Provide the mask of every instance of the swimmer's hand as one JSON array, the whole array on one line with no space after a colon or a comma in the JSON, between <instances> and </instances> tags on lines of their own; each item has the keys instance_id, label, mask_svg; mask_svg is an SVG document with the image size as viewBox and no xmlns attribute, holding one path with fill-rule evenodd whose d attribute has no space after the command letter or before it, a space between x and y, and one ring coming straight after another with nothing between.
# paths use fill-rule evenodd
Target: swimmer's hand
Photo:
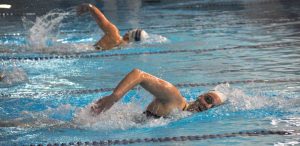
<instances>
[{"instance_id":1,"label":"swimmer's hand","mask_svg":"<svg viewBox=\"0 0 300 146\"><path fill-rule=\"evenodd\" d=\"M77 10L77 15L81 15L89 11L90 6L93 6L90 4L85 4L87 3L83 4L82 4L77 7L76 12Z\"/></svg>"},{"instance_id":2,"label":"swimmer's hand","mask_svg":"<svg viewBox=\"0 0 300 146\"><path fill-rule=\"evenodd\" d=\"M103 112L104 112L112 107L112 105L116 102L115 98L116 99L113 95L108 95L110 96L106 96L100 99L91 106L91 110L93 114L97 115Z\"/></svg>"}]
</instances>

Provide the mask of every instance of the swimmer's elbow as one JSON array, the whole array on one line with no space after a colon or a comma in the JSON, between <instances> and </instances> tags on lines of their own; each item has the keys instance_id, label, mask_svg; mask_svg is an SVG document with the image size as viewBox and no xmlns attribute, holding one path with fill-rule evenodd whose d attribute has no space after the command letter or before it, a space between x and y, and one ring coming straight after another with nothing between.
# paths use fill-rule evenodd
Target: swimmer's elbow
<instances>
[{"instance_id":1,"label":"swimmer's elbow","mask_svg":"<svg viewBox=\"0 0 300 146\"><path fill-rule=\"evenodd\" d=\"M143 72L143 71L137 68L135 68L130 72L134 73L139 74Z\"/></svg>"}]
</instances>

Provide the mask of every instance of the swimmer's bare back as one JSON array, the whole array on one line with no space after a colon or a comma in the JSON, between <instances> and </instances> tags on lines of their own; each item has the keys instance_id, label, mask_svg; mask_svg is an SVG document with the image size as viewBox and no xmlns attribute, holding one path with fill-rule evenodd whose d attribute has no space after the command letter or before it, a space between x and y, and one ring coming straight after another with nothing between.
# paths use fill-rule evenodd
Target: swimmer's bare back
<instances>
[{"instance_id":1,"label":"swimmer's bare back","mask_svg":"<svg viewBox=\"0 0 300 146\"><path fill-rule=\"evenodd\" d=\"M166 81L149 74L138 69L133 69L130 73L126 75L124 79L120 82L114 90L112 94L104 97L100 99L93 105L91 109L95 114L99 114L111 108L113 104L120 100L126 93L137 85L141 85L142 87L153 95L154 95L154 99L148 106L146 110L158 116L166 116L175 109L182 109L187 105L185 98L181 94L179 90L172 84Z\"/></svg>"},{"instance_id":2,"label":"swimmer's bare back","mask_svg":"<svg viewBox=\"0 0 300 146\"><path fill-rule=\"evenodd\" d=\"M104 32L104 36L95 44L96 49L107 50L108 50L121 45L125 43L120 35L118 28L106 18L102 12L96 7L94 5L88 4L83 4L77 7L77 14L80 15L84 13L89 11L96 21L98 25L102 30Z\"/></svg>"}]
</instances>

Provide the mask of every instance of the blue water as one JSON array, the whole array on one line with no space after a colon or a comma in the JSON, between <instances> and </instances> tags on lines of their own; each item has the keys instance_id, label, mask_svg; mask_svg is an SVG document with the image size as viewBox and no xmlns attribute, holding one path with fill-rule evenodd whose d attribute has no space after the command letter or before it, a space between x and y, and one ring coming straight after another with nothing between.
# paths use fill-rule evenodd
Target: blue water
<instances>
[{"instance_id":1,"label":"blue water","mask_svg":"<svg viewBox=\"0 0 300 146\"><path fill-rule=\"evenodd\" d=\"M198 95L214 88L223 91L229 98L226 104L204 112L192 115L187 112L176 112L168 119L144 119L142 112L153 97L141 88L131 91L107 113L96 117L89 115L87 110L90 103L103 96L112 92L104 92L76 94L72 91L106 88L113 88L129 72L136 67L175 84L180 83L214 83L224 81L253 80L300 79L300 54L299 50L300 38L300 5L298 0L283 1L279 0L249 1L231 1L227 0L207 1L177 1L173 0L149 1L130 0L126 1L116 0L91 2L99 7L107 17L111 21L120 29L122 35L132 28L143 28L151 35L148 41L135 44L131 44L124 48L102 52L97 52L91 47L103 34L94 21L88 14L78 18L73 8L82 2L67 1L51 4L41 1L35 2L38 7L25 4L22 8L20 2L13 2L15 7L10 10L0 9L0 58L15 57L31 57L83 55L126 54L149 52L183 50L212 50L212 51L159 54L124 55L105 57L37 60L1 60L0 69L7 76L0 84L0 145L19 145L40 144L85 141L176 136L228 133L249 130L299 130L300 122L299 110L300 98L300 81L281 82L216 84L204 86L180 88L181 93L189 100L193 100ZM269 136L239 137L195 141L154 143L158 145L286 145L299 144L300 140L297 135L285 136ZM220 48L233 48L240 47L236 49L223 50ZM151 143L142 145L154 145Z\"/></svg>"}]
</instances>

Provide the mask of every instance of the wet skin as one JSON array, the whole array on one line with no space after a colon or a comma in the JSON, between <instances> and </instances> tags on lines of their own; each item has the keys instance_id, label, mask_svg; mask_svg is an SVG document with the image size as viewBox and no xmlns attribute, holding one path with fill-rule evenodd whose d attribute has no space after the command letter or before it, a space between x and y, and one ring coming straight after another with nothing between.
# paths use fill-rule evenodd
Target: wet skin
<instances>
[{"instance_id":1,"label":"wet skin","mask_svg":"<svg viewBox=\"0 0 300 146\"><path fill-rule=\"evenodd\" d=\"M98 46L95 48L98 48L104 50L109 50L119 46L122 46L127 44L129 40L127 34L127 38L126 35L126 33L123 38L121 36L119 32L119 29L105 17L105 16L98 8L93 5L89 4L82 4L77 7L77 13L78 15L82 15L83 13L90 12L91 15L93 16L99 27L104 33L104 36L93 46Z\"/></svg>"},{"instance_id":2,"label":"wet skin","mask_svg":"<svg viewBox=\"0 0 300 146\"><path fill-rule=\"evenodd\" d=\"M186 110L192 112L200 112L221 104L221 101L217 94L211 93L207 93L199 96L198 99L193 102L187 103L185 98L181 94L179 90L172 84L166 81L149 74L138 69L134 69L124 77L122 81L117 85L112 94L101 98L96 102L95 102L91 108L92 113L96 115L109 109L110 109L113 104L121 99L126 93L137 85L141 85L144 89L151 93L154 97L153 101L147 107L146 111L150 112L155 115L159 116L164 117L171 113L175 109L182 110Z\"/></svg>"},{"instance_id":3,"label":"wet skin","mask_svg":"<svg viewBox=\"0 0 300 146\"><path fill-rule=\"evenodd\" d=\"M206 93L204 94L199 96L198 99L190 103L187 109L187 111L196 112L201 112L214 107L219 105L223 103L221 101L220 99L216 94L212 93Z\"/></svg>"}]
</instances>

